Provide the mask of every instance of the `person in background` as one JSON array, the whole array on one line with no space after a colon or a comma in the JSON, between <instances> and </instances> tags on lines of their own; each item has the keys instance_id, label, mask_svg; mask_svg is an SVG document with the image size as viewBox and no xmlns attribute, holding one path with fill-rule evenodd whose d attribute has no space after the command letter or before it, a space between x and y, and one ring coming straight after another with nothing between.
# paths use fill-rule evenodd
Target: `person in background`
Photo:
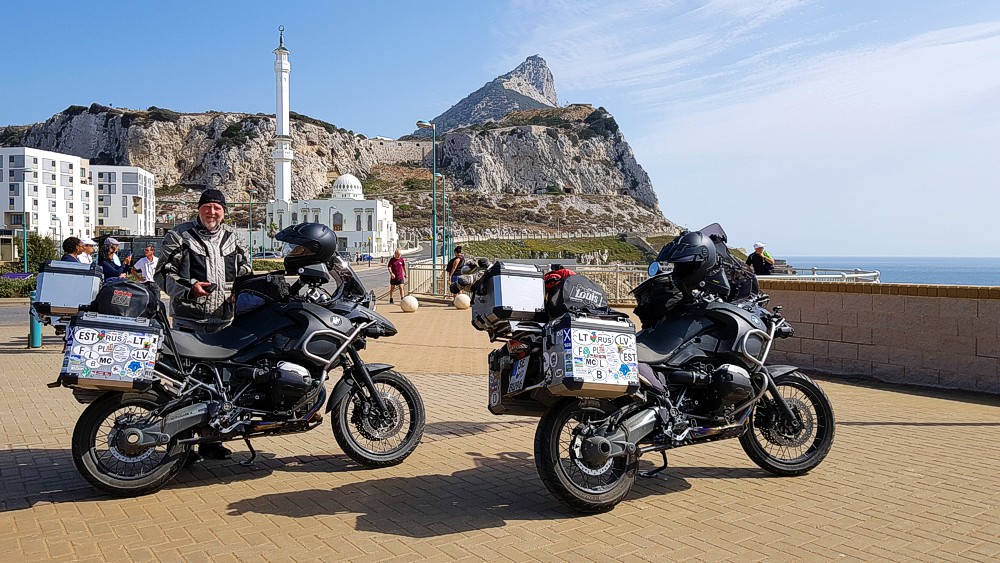
<instances>
[{"instance_id":1,"label":"person in background","mask_svg":"<svg viewBox=\"0 0 1000 563\"><path fill-rule=\"evenodd\" d=\"M113 261L115 265L120 267L122 266L122 262L118 254L120 243L118 240L112 237L108 237L104 242L104 245L112 247L113 253ZM102 248L102 256L104 255L104 251ZM131 258L131 253L128 257Z\"/></svg>"},{"instance_id":2,"label":"person in background","mask_svg":"<svg viewBox=\"0 0 1000 563\"><path fill-rule=\"evenodd\" d=\"M160 260L155 256L155 248L148 244L144 249L144 256L138 260L132 268L132 272L137 275L145 282L150 282L154 281L154 274Z\"/></svg>"},{"instance_id":3,"label":"person in background","mask_svg":"<svg viewBox=\"0 0 1000 563\"><path fill-rule=\"evenodd\" d=\"M93 262L93 255L96 247L96 243L93 239L86 237L81 240L81 244L83 245L83 251L77 257L80 263L89 264Z\"/></svg>"},{"instance_id":4,"label":"person in background","mask_svg":"<svg viewBox=\"0 0 1000 563\"><path fill-rule=\"evenodd\" d=\"M127 277L129 270L129 264L132 257L127 257L124 264L120 265L116 265L115 260L116 256L115 251L118 245L109 245L105 244L101 249L101 254L99 258L99 263L102 267L104 279L106 281L116 278L123 278Z\"/></svg>"},{"instance_id":5,"label":"person in background","mask_svg":"<svg viewBox=\"0 0 1000 563\"><path fill-rule=\"evenodd\" d=\"M233 282L238 276L250 274L249 258L240 238L229 225L222 224L227 209L225 195L219 190L210 188L203 191L198 203L198 215L194 220L178 225L165 234L158 256L158 266L155 271L155 281L170 297L174 329L202 334L215 333L232 323L235 311L235 302L227 294L225 284ZM215 441L200 444L197 457L192 455L187 463L196 463L201 458L228 459L232 452L220 443Z\"/></svg>"},{"instance_id":6,"label":"person in background","mask_svg":"<svg viewBox=\"0 0 1000 563\"><path fill-rule=\"evenodd\" d=\"M405 259L402 258L400 250L396 249L393 256L388 263L388 269L390 276L390 285L389 304L394 303L393 296L394 290L398 290L401 301L404 296L402 290L406 275L406 266Z\"/></svg>"},{"instance_id":7,"label":"person in background","mask_svg":"<svg viewBox=\"0 0 1000 563\"><path fill-rule=\"evenodd\" d=\"M84 252L84 248L81 239L74 237L69 237L61 244L65 254L61 257L60 261L81 262L79 256Z\"/></svg>"},{"instance_id":8,"label":"person in background","mask_svg":"<svg viewBox=\"0 0 1000 563\"><path fill-rule=\"evenodd\" d=\"M463 266L465 262L465 258L462 254L462 246L456 246L454 249L455 256L450 260L446 268L447 278L448 279L452 288L457 288L457 285L451 285L458 282L458 276L461 275ZM457 294L459 292L453 292L453 296Z\"/></svg>"},{"instance_id":9,"label":"person in background","mask_svg":"<svg viewBox=\"0 0 1000 563\"><path fill-rule=\"evenodd\" d=\"M753 244L754 252L747 256L746 264L751 267L756 275L770 275L774 268L775 261L765 250L765 243L758 241Z\"/></svg>"}]
</instances>

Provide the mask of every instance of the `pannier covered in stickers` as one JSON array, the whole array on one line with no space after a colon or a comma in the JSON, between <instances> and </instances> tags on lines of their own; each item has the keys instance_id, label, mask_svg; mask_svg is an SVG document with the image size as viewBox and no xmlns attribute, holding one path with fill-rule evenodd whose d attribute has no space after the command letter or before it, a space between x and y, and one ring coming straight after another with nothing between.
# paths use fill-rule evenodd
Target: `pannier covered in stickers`
<instances>
[{"instance_id":1,"label":"pannier covered in stickers","mask_svg":"<svg viewBox=\"0 0 1000 563\"><path fill-rule=\"evenodd\" d=\"M158 353L162 339L162 327L155 320L140 318L128 318L87 312L73 317L67 330L65 353L59 380L64 386L105 390L146 389L151 385Z\"/></svg>"},{"instance_id":2,"label":"pannier covered in stickers","mask_svg":"<svg viewBox=\"0 0 1000 563\"><path fill-rule=\"evenodd\" d=\"M549 392L557 396L612 398L637 391L639 387L635 327L629 320L619 321L581 317L570 314L566 314L545 325L545 332L543 340L543 368Z\"/></svg>"}]
</instances>

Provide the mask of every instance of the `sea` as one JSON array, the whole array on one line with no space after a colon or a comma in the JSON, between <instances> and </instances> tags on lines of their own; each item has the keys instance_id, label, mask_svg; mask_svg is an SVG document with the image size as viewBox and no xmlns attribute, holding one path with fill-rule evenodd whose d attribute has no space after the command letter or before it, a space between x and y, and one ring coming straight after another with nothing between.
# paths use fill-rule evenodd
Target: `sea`
<instances>
[{"instance_id":1,"label":"sea","mask_svg":"<svg viewBox=\"0 0 1000 563\"><path fill-rule=\"evenodd\" d=\"M775 256L784 260L791 266L798 269L821 268L852 270L856 268L867 271L876 270L880 271L880 281L884 283L901 283L1000 286L1000 257L980 258L958 257L859 257L837 256Z\"/></svg>"}]
</instances>

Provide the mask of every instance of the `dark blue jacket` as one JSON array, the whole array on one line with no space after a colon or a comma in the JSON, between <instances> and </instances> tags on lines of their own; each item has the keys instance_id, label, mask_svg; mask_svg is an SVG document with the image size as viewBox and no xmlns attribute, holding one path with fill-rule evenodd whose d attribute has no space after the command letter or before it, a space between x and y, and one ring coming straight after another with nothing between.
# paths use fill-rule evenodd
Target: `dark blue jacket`
<instances>
[{"instance_id":1,"label":"dark blue jacket","mask_svg":"<svg viewBox=\"0 0 1000 563\"><path fill-rule=\"evenodd\" d=\"M122 264L121 266L117 266L113 261L105 259L100 262L103 271L103 275L105 280L118 277L122 274L128 272L130 266L126 264Z\"/></svg>"},{"instance_id":2,"label":"dark blue jacket","mask_svg":"<svg viewBox=\"0 0 1000 563\"><path fill-rule=\"evenodd\" d=\"M65 253L59 261L79 262L79 259L75 256L69 253Z\"/></svg>"}]
</instances>

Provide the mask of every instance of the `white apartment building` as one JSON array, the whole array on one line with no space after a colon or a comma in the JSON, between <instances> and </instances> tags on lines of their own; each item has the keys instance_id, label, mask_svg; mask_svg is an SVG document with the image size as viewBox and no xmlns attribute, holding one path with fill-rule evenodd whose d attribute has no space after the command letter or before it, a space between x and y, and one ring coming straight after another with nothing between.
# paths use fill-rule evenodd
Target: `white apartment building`
<instances>
[{"instance_id":1,"label":"white apartment building","mask_svg":"<svg viewBox=\"0 0 1000 563\"><path fill-rule=\"evenodd\" d=\"M91 177L96 190L96 224L95 228L97 235L125 232L134 236L155 236L155 176L138 166L121 166L91 165Z\"/></svg>"},{"instance_id":2,"label":"white apartment building","mask_svg":"<svg viewBox=\"0 0 1000 563\"><path fill-rule=\"evenodd\" d=\"M74 156L24 147L0 148L0 179L4 180L0 187L0 209L4 228L18 231L22 229L23 212L27 206L27 228L60 241L70 236L91 237L95 235L95 224L94 187L90 182L89 160Z\"/></svg>"}]
</instances>

